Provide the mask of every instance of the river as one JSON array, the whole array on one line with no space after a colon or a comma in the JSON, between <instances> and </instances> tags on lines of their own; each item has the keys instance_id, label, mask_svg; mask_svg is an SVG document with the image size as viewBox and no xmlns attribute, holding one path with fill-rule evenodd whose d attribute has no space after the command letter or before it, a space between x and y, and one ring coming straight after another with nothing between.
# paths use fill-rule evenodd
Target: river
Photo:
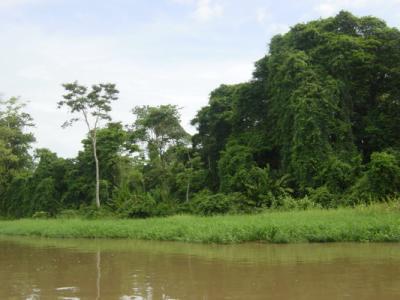
<instances>
[{"instance_id":1,"label":"river","mask_svg":"<svg viewBox=\"0 0 400 300\"><path fill-rule=\"evenodd\" d=\"M101 240L49 239L18 237L0 237L0 299L68 299L72 300L85 299L297 299L400 299L400 244L307 244L273 245L257 243L234 245L209 245L168 242L159 242L116 240Z\"/></svg>"}]
</instances>

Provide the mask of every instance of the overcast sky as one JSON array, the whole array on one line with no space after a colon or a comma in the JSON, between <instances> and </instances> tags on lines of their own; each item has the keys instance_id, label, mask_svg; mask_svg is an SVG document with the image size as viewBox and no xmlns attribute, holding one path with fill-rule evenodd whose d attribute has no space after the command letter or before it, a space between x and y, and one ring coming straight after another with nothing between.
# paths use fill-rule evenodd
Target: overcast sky
<instances>
[{"instance_id":1,"label":"overcast sky","mask_svg":"<svg viewBox=\"0 0 400 300\"><path fill-rule=\"evenodd\" d=\"M223 83L230 84L250 80L253 64L267 52L269 40L274 34L286 32L292 25L321 17L332 16L343 8L357 15L373 15L385 19L390 26L400 27L400 0L327 0L323 1L269 0L63 0L0 0L0 92L4 98L19 96L29 103L27 109L34 118L36 125L33 131L37 139L36 147L47 147L65 157L73 157L81 147L80 142L85 135L83 124L62 130L61 125L68 117L67 113L56 109L56 103L64 92L60 84L76 80L85 85L102 82L115 82L120 92L120 98L113 106L113 120L128 123L132 121L131 109L137 105L156 105L170 103L181 107L183 125L190 132L194 132L189 124L198 109L207 103L209 92Z\"/></svg>"}]
</instances>

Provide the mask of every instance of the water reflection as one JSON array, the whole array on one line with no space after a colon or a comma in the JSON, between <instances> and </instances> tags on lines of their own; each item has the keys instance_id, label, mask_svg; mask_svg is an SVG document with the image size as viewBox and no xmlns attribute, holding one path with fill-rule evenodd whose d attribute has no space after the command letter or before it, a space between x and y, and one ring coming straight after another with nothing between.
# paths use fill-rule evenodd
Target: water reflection
<instances>
[{"instance_id":1,"label":"water reflection","mask_svg":"<svg viewBox=\"0 0 400 300\"><path fill-rule=\"evenodd\" d=\"M98 248L96 255L97 261L96 259L97 273L97 279L96 283L97 291L97 296L96 298L97 300L100 299L101 280L101 253L99 249Z\"/></svg>"},{"instance_id":2,"label":"water reflection","mask_svg":"<svg viewBox=\"0 0 400 300\"><path fill-rule=\"evenodd\" d=\"M340 244L318 245L272 245L254 244L218 246L172 243L102 240L93 241L81 240L56 240L21 238L0 238L0 299L215 299L394 299L400 299L400 246L396 244Z\"/></svg>"}]
</instances>

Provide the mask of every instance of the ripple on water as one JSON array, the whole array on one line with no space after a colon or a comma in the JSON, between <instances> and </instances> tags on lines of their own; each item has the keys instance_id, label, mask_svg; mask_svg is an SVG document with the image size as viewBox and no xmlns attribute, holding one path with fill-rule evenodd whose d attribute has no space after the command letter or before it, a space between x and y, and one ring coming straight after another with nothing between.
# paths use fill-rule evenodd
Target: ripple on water
<instances>
[{"instance_id":1,"label":"ripple on water","mask_svg":"<svg viewBox=\"0 0 400 300\"><path fill-rule=\"evenodd\" d=\"M60 292L69 291L67 292L72 292L74 293L79 291L79 288L77 287L71 286L73 287L60 287L55 289L56 291Z\"/></svg>"}]
</instances>

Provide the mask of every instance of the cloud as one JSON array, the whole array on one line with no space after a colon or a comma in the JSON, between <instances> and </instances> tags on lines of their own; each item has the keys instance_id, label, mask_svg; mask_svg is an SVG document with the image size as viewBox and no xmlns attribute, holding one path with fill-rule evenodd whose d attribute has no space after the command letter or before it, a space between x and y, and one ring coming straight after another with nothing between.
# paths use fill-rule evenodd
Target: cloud
<instances>
[{"instance_id":1,"label":"cloud","mask_svg":"<svg viewBox=\"0 0 400 300\"><path fill-rule=\"evenodd\" d=\"M220 4L210 0L198 0L196 4L196 8L194 14L197 20L206 21L214 17L222 16L223 12L223 6Z\"/></svg>"},{"instance_id":2,"label":"cloud","mask_svg":"<svg viewBox=\"0 0 400 300\"><path fill-rule=\"evenodd\" d=\"M220 2L213 0L172 0L173 4L174 3L185 5L192 5L194 6L194 10L192 14L192 15L196 20L201 21L207 21L213 18L222 16L224 10L223 6Z\"/></svg>"},{"instance_id":3,"label":"cloud","mask_svg":"<svg viewBox=\"0 0 400 300\"><path fill-rule=\"evenodd\" d=\"M41 4L46 2L50 0L0 0L0 9L6 9L13 8L24 5L33 4Z\"/></svg>"},{"instance_id":4,"label":"cloud","mask_svg":"<svg viewBox=\"0 0 400 300\"><path fill-rule=\"evenodd\" d=\"M270 14L269 14L267 9L265 8L258 8L256 12L256 19L258 23L263 24L264 24L267 18L270 17Z\"/></svg>"},{"instance_id":5,"label":"cloud","mask_svg":"<svg viewBox=\"0 0 400 300\"><path fill-rule=\"evenodd\" d=\"M68 113L55 107L64 92L60 84L76 80L85 85L101 82L115 82L120 92L120 99L113 104L112 119L128 124L133 121L130 109L137 105L156 105L171 103L182 107L182 124L188 131L194 133L189 123L199 108L207 103L209 92L223 83L230 84L242 82L250 79L253 68L252 61L258 57L237 59L233 57L186 57L174 60L147 59L153 54L136 52L137 42L125 33L111 36L82 36L59 34L50 35L39 28L32 28L25 25L19 25L15 28L0 29L0 34L10 47L3 47L0 54L11 59L0 61L0 72L1 92L6 93L4 97L19 96L29 103L27 108L37 124L34 133L38 141L36 147L47 147L63 156L73 157L81 147L80 141L84 138L86 130L83 124L77 124L67 129L61 129L61 124L69 118ZM120 52L124 49L131 49L126 52Z\"/></svg>"},{"instance_id":6,"label":"cloud","mask_svg":"<svg viewBox=\"0 0 400 300\"><path fill-rule=\"evenodd\" d=\"M173 3L181 4L185 4L185 5L189 4L193 4L194 1L192 0L172 0Z\"/></svg>"},{"instance_id":7,"label":"cloud","mask_svg":"<svg viewBox=\"0 0 400 300\"><path fill-rule=\"evenodd\" d=\"M335 14L341 10L368 9L368 10L379 9L383 6L389 7L391 6L395 6L400 4L400 0L384 0L386 1L378 0L354 0L350 1L346 0L327 0L323 1L319 1L314 7L314 10L322 17L327 17L331 16Z\"/></svg>"},{"instance_id":8,"label":"cloud","mask_svg":"<svg viewBox=\"0 0 400 300\"><path fill-rule=\"evenodd\" d=\"M332 15L336 13L339 9L339 8L336 4L332 3L319 3L314 9L323 17L331 16Z\"/></svg>"},{"instance_id":9,"label":"cloud","mask_svg":"<svg viewBox=\"0 0 400 300\"><path fill-rule=\"evenodd\" d=\"M258 9L257 8L255 17L258 24L260 24L265 31L268 35L273 35L283 33L288 31L289 30L289 26L287 24L278 22L275 21L274 18L269 9L263 7Z\"/></svg>"},{"instance_id":10,"label":"cloud","mask_svg":"<svg viewBox=\"0 0 400 300\"><path fill-rule=\"evenodd\" d=\"M56 109L56 103L64 92L60 84L78 79L84 85L102 82L115 82L120 92L120 98L113 106L112 114L115 120L127 123L132 121L130 109L136 105L156 105L171 103L183 107L182 116L183 124L187 130L192 131L189 122L199 108L207 103L210 91L222 83L233 84L251 79L254 62L265 54L266 44L272 35L287 31L290 25L334 13L341 9L348 9L360 15L377 15L397 25L400 0L385 0L385 6L379 0L355 0L351 2L342 0L308 0L306 5L293 0L283 1L277 5L270 0L159 0L183 6L167 5L163 6L144 1L115 0L115 6L119 6L131 16L145 6L143 18L130 17L121 22L116 18L110 31L97 25L103 22L104 8L100 5L94 7L86 4L93 1L66 0L0 0L0 11L4 8L4 18L0 18L0 35L2 39L1 57L6 58L0 60L0 92L5 93L4 97L21 96L23 100L31 100L27 108L37 123L35 131L39 147L48 147L61 155L71 157L81 148L80 140L85 136L85 127L78 125L63 131L60 126L68 117L67 113ZM77 12L89 15L88 19L96 21L93 26L88 26L87 18L72 19L67 10L72 8ZM51 19L47 9L33 9L38 4L51 4ZM9 17L8 7L17 12L18 18ZM30 9L22 9L25 4ZM61 4L53 6L54 1Z\"/></svg>"}]
</instances>

